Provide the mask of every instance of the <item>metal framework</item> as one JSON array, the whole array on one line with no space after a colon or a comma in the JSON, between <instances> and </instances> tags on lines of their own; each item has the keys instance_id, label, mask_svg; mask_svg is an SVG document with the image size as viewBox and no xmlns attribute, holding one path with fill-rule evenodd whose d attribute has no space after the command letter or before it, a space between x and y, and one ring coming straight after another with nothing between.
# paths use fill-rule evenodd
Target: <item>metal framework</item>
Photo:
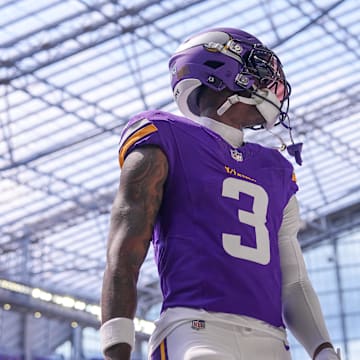
<instances>
[{"instance_id":1,"label":"metal framework","mask_svg":"<svg viewBox=\"0 0 360 360\"><path fill-rule=\"evenodd\" d=\"M295 139L304 142L304 166L295 168L301 190L298 195L303 222L301 238L304 249L308 249L352 226L358 226L360 190L360 135L359 131L360 55L360 3L352 0L255 0L251 2L219 0L135 0L131 2L102 0L54 0L31 2L24 0L3 0L0 4L1 18L0 51L0 177L0 278L78 298L91 303L99 303L110 207L118 184L117 145L122 127L131 115L144 109L155 108L176 112L168 82L167 60L182 39L202 28L220 26L239 27L256 35L277 52L282 61L293 88L291 114ZM30 303L22 299L13 300L8 291L0 290L0 304L15 302L16 311L12 315L17 324L7 338L12 339L5 349L0 334L0 350L12 351L16 349L29 355L41 349L41 341L25 341L30 336L23 333L36 326L29 314L38 308L58 325L58 337L62 342L74 336L74 331L64 325L69 318L82 322L84 326L98 327L97 319L57 307L49 308L40 302ZM161 299L151 251L140 275L138 316L150 320ZM247 132L248 139L272 146L277 146L277 138L266 132ZM43 355L51 353L60 343L50 342ZM279 127L274 132L288 141L287 132ZM4 323L10 319L3 310L2 316Z\"/></svg>"}]
</instances>

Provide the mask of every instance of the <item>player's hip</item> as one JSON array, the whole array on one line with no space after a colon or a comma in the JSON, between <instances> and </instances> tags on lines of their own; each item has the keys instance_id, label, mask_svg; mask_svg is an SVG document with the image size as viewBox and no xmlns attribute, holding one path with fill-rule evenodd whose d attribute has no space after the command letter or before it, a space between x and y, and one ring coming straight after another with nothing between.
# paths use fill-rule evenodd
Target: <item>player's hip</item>
<instances>
[{"instance_id":1,"label":"player's hip","mask_svg":"<svg viewBox=\"0 0 360 360\"><path fill-rule=\"evenodd\" d=\"M221 313L213 313L202 310L183 308L171 308L164 312L156 324L156 328L150 340L149 347L149 359L153 360L216 359L242 359L239 354L243 354L243 359L252 358L248 356L259 344L265 355L272 353L277 355L274 359L289 360L286 333L284 329L272 326L262 321L248 317ZM272 357L264 357L264 359L272 359Z\"/></svg>"},{"instance_id":2,"label":"player's hip","mask_svg":"<svg viewBox=\"0 0 360 360\"><path fill-rule=\"evenodd\" d=\"M280 339L258 330L229 324L222 326L198 320L193 320L181 324L165 337L160 344L149 356L149 360L246 360L255 358L258 360L290 360L291 358L286 341Z\"/></svg>"}]
</instances>

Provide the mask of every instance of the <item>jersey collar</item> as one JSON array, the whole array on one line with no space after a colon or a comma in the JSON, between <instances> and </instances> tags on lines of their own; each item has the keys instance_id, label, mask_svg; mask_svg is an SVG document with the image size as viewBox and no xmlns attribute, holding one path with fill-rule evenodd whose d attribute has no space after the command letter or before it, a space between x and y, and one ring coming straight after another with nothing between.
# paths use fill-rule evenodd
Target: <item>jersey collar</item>
<instances>
[{"instance_id":1,"label":"jersey collar","mask_svg":"<svg viewBox=\"0 0 360 360\"><path fill-rule=\"evenodd\" d=\"M236 148L240 147L243 143L243 132L240 130L220 122L207 117L200 117L197 119L200 124L218 134L228 143L233 147Z\"/></svg>"}]
</instances>

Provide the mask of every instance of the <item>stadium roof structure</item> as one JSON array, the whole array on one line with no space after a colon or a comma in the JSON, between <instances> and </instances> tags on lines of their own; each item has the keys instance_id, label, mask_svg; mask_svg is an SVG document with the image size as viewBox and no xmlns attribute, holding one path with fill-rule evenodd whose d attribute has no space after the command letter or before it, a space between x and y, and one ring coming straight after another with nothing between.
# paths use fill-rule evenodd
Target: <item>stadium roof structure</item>
<instances>
[{"instance_id":1,"label":"stadium roof structure","mask_svg":"<svg viewBox=\"0 0 360 360\"><path fill-rule=\"evenodd\" d=\"M349 0L256 0L250 1L204 0L135 0L131 1L87 0L43 0L39 1L1 0L0 5L0 92L0 180L0 277L5 285L0 290L0 301L5 302L6 284L19 284L31 289L77 299L88 304L98 304L104 267L110 207L119 182L118 147L120 131L130 116L142 110L156 108L177 113L169 84L168 59L180 42L193 33L206 28L223 26L240 28L254 34L280 56L292 88L291 115L295 141L303 141L303 166L294 165L300 188L298 195L303 223L301 239L304 247L313 245L340 230L337 220L346 217L348 226L359 223L360 175L360 118L360 2ZM139 285L139 317L152 319L161 299L151 250L142 269ZM247 138L270 146L278 145L276 138L269 133L248 131ZM279 126L273 131L289 142L287 131ZM19 306L27 306L20 296Z\"/></svg>"}]
</instances>

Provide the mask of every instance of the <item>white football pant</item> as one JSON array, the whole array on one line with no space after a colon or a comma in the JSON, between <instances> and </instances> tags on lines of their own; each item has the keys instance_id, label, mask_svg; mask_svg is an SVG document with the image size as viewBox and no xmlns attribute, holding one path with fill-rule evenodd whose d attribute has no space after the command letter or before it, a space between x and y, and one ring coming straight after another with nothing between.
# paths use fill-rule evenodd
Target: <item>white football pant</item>
<instances>
[{"instance_id":1,"label":"white football pant","mask_svg":"<svg viewBox=\"0 0 360 360\"><path fill-rule=\"evenodd\" d=\"M231 324L221 324L207 321L199 326L194 326L193 322L189 321L180 325L171 332L154 352L149 355L149 359L154 360L292 360L287 342L260 330Z\"/></svg>"}]
</instances>

